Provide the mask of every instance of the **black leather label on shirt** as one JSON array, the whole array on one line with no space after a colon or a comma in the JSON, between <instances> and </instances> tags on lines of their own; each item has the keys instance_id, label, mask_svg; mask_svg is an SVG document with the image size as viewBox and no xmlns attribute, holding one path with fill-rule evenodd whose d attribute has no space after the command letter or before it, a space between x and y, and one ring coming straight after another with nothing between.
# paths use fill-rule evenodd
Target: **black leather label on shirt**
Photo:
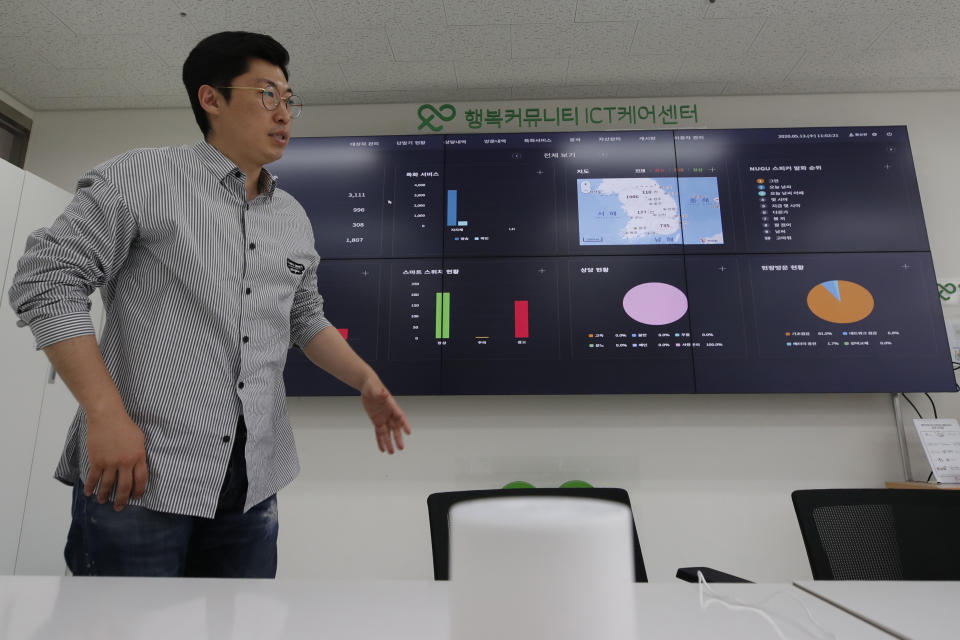
<instances>
[{"instance_id":1,"label":"black leather label on shirt","mask_svg":"<svg viewBox=\"0 0 960 640\"><path fill-rule=\"evenodd\" d=\"M304 271L306 267L302 264L298 263L288 258L286 261L287 268L295 275L301 275Z\"/></svg>"}]
</instances>

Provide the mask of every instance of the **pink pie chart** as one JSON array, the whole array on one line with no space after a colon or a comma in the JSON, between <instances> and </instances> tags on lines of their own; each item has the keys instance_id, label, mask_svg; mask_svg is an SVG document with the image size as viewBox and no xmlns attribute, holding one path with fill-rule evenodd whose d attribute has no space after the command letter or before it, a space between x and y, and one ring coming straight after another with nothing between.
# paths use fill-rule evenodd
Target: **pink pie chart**
<instances>
[{"instance_id":1,"label":"pink pie chart","mask_svg":"<svg viewBox=\"0 0 960 640\"><path fill-rule=\"evenodd\" d=\"M659 282L649 282L635 286L628 291L623 298L623 307L628 316L640 323L657 326L669 324L681 319L688 309L688 299L680 289L668 284Z\"/></svg>"}]
</instances>

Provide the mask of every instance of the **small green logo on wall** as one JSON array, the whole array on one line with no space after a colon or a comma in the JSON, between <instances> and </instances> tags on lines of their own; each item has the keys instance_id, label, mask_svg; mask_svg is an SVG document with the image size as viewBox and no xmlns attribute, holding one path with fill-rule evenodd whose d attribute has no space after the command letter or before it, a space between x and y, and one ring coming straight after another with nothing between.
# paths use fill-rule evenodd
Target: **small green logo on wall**
<instances>
[{"instance_id":1,"label":"small green logo on wall","mask_svg":"<svg viewBox=\"0 0 960 640\"><path fill-rule=\"evenodd\" d=\"M456 108L452 105L447 103L442 105L438 108L430 104L424 104L420 106L417 113L420 120L418 131L427 128L434 132L438 132L443 130L443 124L434 124L434 120L438 119L444 122L448 122L452 120L456 117Z\"/></svg>"},{"instance_id":2,"label":"small green logo on wall","mask_svg":"<svg viewBox=\"0 0 960 640\"><path fill-rule=\"evenodd\" d=\"M943 304L957 305L960 301L960 296L957 295L960 290L960 278L945 282L938 282L939 296Z\"/></svg>"}]
</instances>

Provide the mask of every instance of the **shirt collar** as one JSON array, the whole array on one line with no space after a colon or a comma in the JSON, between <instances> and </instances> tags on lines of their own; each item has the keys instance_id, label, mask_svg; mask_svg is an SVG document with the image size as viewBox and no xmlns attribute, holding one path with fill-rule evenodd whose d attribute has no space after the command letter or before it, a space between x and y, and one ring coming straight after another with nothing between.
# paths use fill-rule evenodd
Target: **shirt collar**
<instances>
[{"instance_id":1,"label":"shirt collar","mask_svg":"<svg viewBox=\"0 0 960 640\"><path fill-rule=\"evenodd\" d=\"M243 178L243 174L236 164L205 140L201 140L193 148L207 169L213 173L221 183L229 179ZM258 187L258 193L272 198L276 189L277 178L264 168L261 171Z\"/></svg>"}]
</instances>

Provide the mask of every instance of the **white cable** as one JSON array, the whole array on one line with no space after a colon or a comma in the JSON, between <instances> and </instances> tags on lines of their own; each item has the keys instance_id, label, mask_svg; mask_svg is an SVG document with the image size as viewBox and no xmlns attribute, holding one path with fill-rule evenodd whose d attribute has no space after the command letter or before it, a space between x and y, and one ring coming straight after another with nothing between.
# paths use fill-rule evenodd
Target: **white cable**
<instances>
[{"instance_id":1,"label":"white cable","mask_svg":"<svg viewBox=\"0 0 960 640\"><path fill-rule=\"evenodd\" d=\"M775 592L753 604L744 603L731 596L725 596L718 593L707 583L701 571L697 570L700 607L705 610L710 604L718 603L731 610L738 611L750 611L764 618L774 629L781 640L790 640L784 633L779 625L766 610L759 605L779 595L785 595L799 604L810 620L820 633L815 634L801 627L806 634L821 640L834 640L837 636L827 629L816 620L809 609L802 600L784 591ZM710 595L705 599L704 592Z\"/></svg>"}]
</instances>

